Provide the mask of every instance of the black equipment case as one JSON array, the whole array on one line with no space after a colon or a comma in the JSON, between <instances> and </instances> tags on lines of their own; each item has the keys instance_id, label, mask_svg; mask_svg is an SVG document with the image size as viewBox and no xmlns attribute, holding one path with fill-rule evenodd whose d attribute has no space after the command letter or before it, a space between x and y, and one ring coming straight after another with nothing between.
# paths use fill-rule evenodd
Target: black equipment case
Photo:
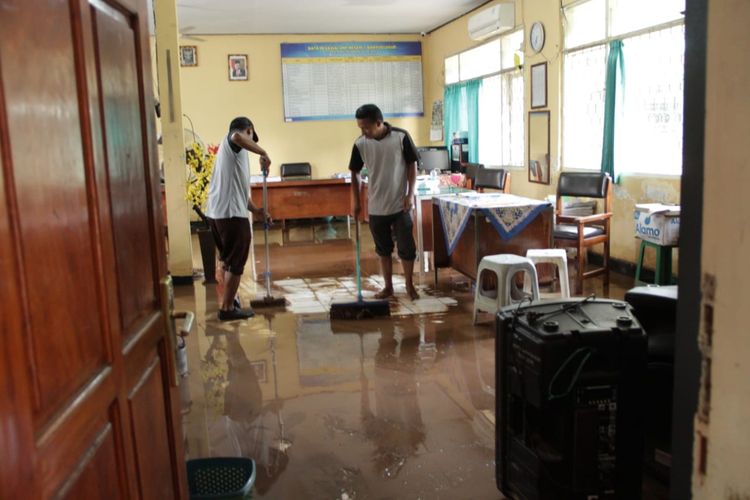
<instances>
[{"instance_id":1,"label":"black equipment case","mask_svg":"<svg viewBox=\"0 0 750 500\"><path fill-rule=\"evenodd\" d=\"M583 499L637 499L641 497L644 415L643 394L647 355L647 337L626 302L589 298L536 303L526 306L509 306L497 313L496 368L496 432L497 486L504 495L514 499Z\"/></svg>"}]
</instances>

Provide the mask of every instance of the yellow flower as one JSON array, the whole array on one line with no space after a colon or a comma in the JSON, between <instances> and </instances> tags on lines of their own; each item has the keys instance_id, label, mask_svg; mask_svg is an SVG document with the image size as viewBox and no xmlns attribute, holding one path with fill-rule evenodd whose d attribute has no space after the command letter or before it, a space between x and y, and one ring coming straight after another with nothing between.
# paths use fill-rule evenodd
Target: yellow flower
<instances>
[{"instance_id":1,"label":"yellow flower","mask_svg":"<svg viewBox=\"0 0 750 500\"><path fill-rule=\"evenodd\" d=\"M209 185L215 161L216 153L215 155L216 148L209 146L205 152L199 143L194 142L186 149L186 162L188 169L188 181L186 185L186 200L203 211L207 201Z\"/></svg>"}]
</instances>

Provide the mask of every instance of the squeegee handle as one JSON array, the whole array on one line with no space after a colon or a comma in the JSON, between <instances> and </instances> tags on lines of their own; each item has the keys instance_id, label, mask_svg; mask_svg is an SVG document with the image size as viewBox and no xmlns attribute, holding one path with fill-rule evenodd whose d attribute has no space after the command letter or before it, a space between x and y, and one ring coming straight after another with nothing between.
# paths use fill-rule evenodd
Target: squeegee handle
<instances>
[{"instance_id":1,"label":"squeegee handle","mask_svg":"<svg viewBox=\"0 0 750 500\"><path fill-rule=\"evenodd\" d=\"M356 268L357 290L357 299L360 303L362 300L362 282L361 278L360 255L360 222L357 217L355 228L356 255Z\"/></svg>"},{"instance_id":2,"label":"squeegee handle","mask_svg":"<svg viewBox=\"0 0 750 500\"><path fill-rule=\"evenodd\" d=\"M267 186L268 168L261 168L263 175L263 219L264 235L265 257L265 273L266 297L271 297L271 282L270 263L269 238L268 239L269 224L267 216L268 210L268 197Z\"/></svg>"}]
</instances>

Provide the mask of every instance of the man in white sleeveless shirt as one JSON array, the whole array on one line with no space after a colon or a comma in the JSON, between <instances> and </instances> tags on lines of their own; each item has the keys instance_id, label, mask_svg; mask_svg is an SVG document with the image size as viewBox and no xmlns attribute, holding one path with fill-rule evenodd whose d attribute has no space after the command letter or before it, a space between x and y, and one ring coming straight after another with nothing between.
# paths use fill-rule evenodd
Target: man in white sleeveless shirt
<instances>
[{"instance_id":1,"label":"man in white sleeveless shirt","mask_svg":"<svg viewBox=\"0 0 750 500\"><path fill-rule=\"evenodd\" d=\"M230 124L229 133L222 141L217 154L209 187L208 200L206 214L217 245L224 270L224 290L218 314L219 321L227 321L250 318L255 315L252 310L243 310L236 306L234 301L249 253L251 241L251 231L248 210L255 214L263 214L263 209L254 205L250 197L250 176L248 150L260 155L260 165L264 172L269 168L271 161L264 149L257 145L258 136L251 121L245 117L237 117ZM270 219L269 213L265 213L266 219Z\"/></svg>"},{"instance_id":2,"label":"man in white sleeveless shirt","mask_svg":"<svg viewBox=\"0 0 750 500\"><path fill-rule=\"evenodd\" d=\"M412 231L413 225L411 214L414 196L418 156L416 148L408 132L384 122L381 110L375 104L366 104L357 109L355 116L362 135L354 142L349 167L352 173L352 189L355 217L359 217L360 207L360 172L365 165L368 171L368 201L369 225L380 261L385 286L375 297L381 299L393 295L392 272L392 256L395 238L405 277L407 295L413 300L419 297L412 280L416 249Z\"/></svg>"}]
</instances>

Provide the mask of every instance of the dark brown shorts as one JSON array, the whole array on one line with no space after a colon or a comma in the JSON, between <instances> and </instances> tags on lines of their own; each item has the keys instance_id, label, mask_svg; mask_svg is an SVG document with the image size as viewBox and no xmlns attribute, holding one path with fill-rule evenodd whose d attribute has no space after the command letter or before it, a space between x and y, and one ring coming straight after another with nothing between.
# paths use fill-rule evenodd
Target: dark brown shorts
<instances>
[{"instance_id":1,"label":"dark brown shorts","mask_svg":"<svg viewBox=\"0 0 750 500\"><path fill-rule=\"evenodd\" d=\"M235 275L242 275L244 271L244 267L248 257L251 241L251 231L249 219L240 217L234 217L225 219L208 219L212 233L214 237L224 269Z\"/></svg>"}]
</instances>

